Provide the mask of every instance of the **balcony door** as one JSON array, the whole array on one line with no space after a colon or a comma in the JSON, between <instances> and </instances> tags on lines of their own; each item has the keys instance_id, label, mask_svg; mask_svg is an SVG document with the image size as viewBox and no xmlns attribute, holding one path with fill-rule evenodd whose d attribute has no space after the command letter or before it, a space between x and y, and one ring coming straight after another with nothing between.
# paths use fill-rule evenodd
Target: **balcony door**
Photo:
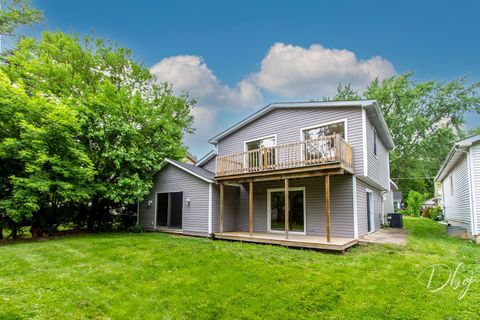
<instances>
[{"instance_id":1,"label":"balcony door","mask_svg":"<svg viewBox=\"0 0 480 320\"><path fill-rule=\"evenodd\" d=\"M245 165L243 166L249 171L260 171L266 168L274 166L276 162L276 158L275 149L270 149L276 145L276 134L271 136L265 137L255 140L245 141L244 147L246 154L244 161Z\"/></svg>"},{"instance_id":2,"label":"balcony door","mask_svg":"<svg viewBox=\"0 0 480 320\"><path fill-rule=\"evenodd\" d=\"M292 233L298 233L305 234L306 214L305 187L289 188L289 231ZM268 204L267 211L268 219L267 223L269 232L285 232L285 192L283 188L279 188L277 189L268 189L267 198Z\"/></svg>"},{"instance_id":3,"label":"balcony door","mask_svg":"<svg viewBox=\"0 0 480 320\"><path fill-rule=\"evenodd\" d=\"M320 138L339 134L342 138L346 139L346 120L340 120L342 121L327 123L301 129L301 135L302 141L306 141L304 149L302 151L302 158L307 161L317 161L317 159L335 159L336 153L335 139L324 140Z\"/></svg>"}]
</instances>

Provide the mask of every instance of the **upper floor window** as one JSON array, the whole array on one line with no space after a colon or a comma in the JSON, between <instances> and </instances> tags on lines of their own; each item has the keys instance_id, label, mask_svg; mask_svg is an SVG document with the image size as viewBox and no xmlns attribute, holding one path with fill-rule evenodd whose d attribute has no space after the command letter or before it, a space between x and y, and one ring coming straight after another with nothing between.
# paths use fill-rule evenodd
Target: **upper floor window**
<instances>
[{"instance_id":1,"label":"upper floor window","mask_svg":"<svg viewBox=\"0 0 480 320\"><path fill-rule=\"evenodd\" d=\"M345 138L345 121L340 121L342 122L328 123L330 124L321 125L317 127L312 127L304 129L302 133L304 141L305 140L309 140L318 138L322 136L327 136L337 134L337 133L344 138Z\"/></svg>"},{"instance_id":2,"label":"upper floor window","mask_svg":"<svg viewBox=\"0 0 480 320\"><path fill-rule=\"evenodd\" d=\"M346 135L346 120L336 122L328 123L317 126L302 129L302 137L303 141L306 141L302 156L305 161L316 161L319 159L327 160L336 158L335 139L319 139L322 137L338 134L344 139Z\"/></svg>"},{"instance_id":3,"label":"upper floor window","mask_svg":"<svg viewBox=\"0 0 480 320\"><path fill-rule=\"evenodd\" d=\"M373 150L375 157L377 154L377 133L375 129L373 127Z\"/></svg>"},{"instance_id":4,"label":"upper floor window","mask_svg":"<svg viewBox=\"0 0 480 320\"><path fill-rule=\"evenodd\" d=\"M245 142L245 151L247 152L246 159L246 165L248 169L258 169L261 167L273 165L276 163L275 150L270 148L276 146L276 136L268 136L260 139L248 141Z\"/></svg>"}]
</instances>

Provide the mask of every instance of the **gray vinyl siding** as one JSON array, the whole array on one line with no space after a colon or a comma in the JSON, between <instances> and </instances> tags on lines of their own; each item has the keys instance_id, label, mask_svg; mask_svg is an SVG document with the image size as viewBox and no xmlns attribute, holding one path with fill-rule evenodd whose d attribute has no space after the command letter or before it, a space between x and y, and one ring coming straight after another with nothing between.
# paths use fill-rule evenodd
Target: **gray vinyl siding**
<instances>
[{"instance_id":1,"label":"gray vinyl siding","mask_svg":"<svg viewBox=\"0 0 480 320\"><path fill-rule=\"evenodd\" d=\"M358 233L360 237L368 233L367 203L366 200L366 188L370 189L373 193L374 211L374 231L380 230L381 224L381 217L382 207L381 196L381 192L363 181L357 178L357 185L356 189L357 195L357 204L358 226Z\"/></svg>"},{"instance_id":2,"label":"gray vinyl siding","mask_svg":"<svg viewBox=\"0 0 480 320\"><path fill-rule=\"evenodd\" d=\"M470 149L472 160L472 171L473 199L473 203L475 210L477 226L476 234L480 234L480 144L474 144Z\"/></svg>"},{"instance_id":3,"label":"gray vinyl siding","mask_svg":"<svg viewBox=\"0 0 480 320\"><path fill-rule=\"evenodd\" d=\"M236 221L238 210L238 204L239 188L234 186L224 185L224 231L236 231ZM220 213L219 206L220 202L219 191L219 186L215 184L213 188L212 201L212 222L213 232L219 232L220 226Z\"/></svg>"},{"instance_id":4,"label":"gray vinyl siding","mask_svg":"<svg viewBox=\"0 0 480 320\"><path fill-rule=\"evenodd\" d=\"M331 236L354 238L353 205L353 189L351 176L346 175L344 176L332 176L330 181L331 195ZM296 179L290 181L290 187L305 187L306 197L306 235L318 235L325 236L326 232L326 221L325 194L324 190L325 182L323 177L316 178ZM254 183L253 224L255 232L267 232L267 190L271 188L284 188L284 181L270 181L268 182L260 182ZM243 184L240 189L239 200L239 209L236 222L237 229L241 231L248 231L248 208L249 204L248 193L248 184Z\"/></svg>"},{"instance_id":5,"label":"gray vinyl siding","mask_svg":"<svg viewBox=\"0 0 480 320\"><path fill-rule=\"evenodd\" d=\"M471 221L470 200L470 194L469 173L468 160L467 156L463 156L445 178L443 181L444 203L445 213L447 221L453 221L466 224L470 226ZM453 179L453 192L452 190L450 180L451 176Z\"/></svg>"},{"instance_id":6,"label":"gray vinyl siding","mask_svg":"<svg viewBox=\"0 0 480 320\"><path fill-rule=\"evenodd\" d=\"M178 192L183 192L184 202L183 204L182 229L184 233L200 234L204 235L208 235L208 201L209 197L208 182L202 180L168 163L154 178L154 185L150 193L139 205L139 226L149 229L154 229L155 212L157 193ZM190 206L185 204L186 198L190 198ZM152 204L148 207L148 200L152 200Z\"/></svg>"},{"instance_id":7,"label":"gray vinyl siding","mask_svg":"<svg viewBox=\"0 0 480 320\"><path fill-rule=\"evenodd\" d=\"M362 110L360 107L341 107L339 108L295 108L275 109L225 137L218 142L218 155L224 155L244 151L244 141L255 139L276 134L277 136L277 144L296 142L301 140L300 130L303 128L339 120L347 119L347 140L353 149L354 159L354 168L357 175L363 175Z\"/></svg>"},{"instance_id":8,"label":"gray vinyl siding","mask_svg":"<svg viewBox=\"0 0 480 320\"><path fill-rule=\"evenodd\" d=\"M386 195L385 206L385 215L389 213L391 213L395 212L393 195L393 191L389 190Z\"/></svg>"},{"instance_id":9,"label":"gray vinyl siding","mask_svg":"<svg viewBox=\"0 0 480 320\"><path fill-rule=\"evenodd\" d=\"M216 163L216 157L214 157L208 161L204 164L199 167L201 167L214 173L215 173Z\"/></svg>"},{"instance_id":10,"label":"gray vinyl siding","mask_svg":"<svg viewBox=\"0 0 480 320\"><path fill-rule=\"evenodd\" d=\"M367 149L367 153L368 161L367 159L368 169L368 177L369 177L385 189L389 189L389 182L390 178L389 169L388 162L389 164L389 154L377 132L377 137L376 141L377 145L377 155L374 154L374 132L373 127L370 121L367 116L366 121L366 131Z\"/></svg>"}]
</instances>

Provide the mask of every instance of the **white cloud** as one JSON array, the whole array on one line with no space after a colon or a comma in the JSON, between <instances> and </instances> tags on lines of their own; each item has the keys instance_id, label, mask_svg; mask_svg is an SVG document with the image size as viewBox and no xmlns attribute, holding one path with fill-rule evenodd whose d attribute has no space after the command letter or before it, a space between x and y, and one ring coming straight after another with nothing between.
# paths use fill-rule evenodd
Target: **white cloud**
<instances>
[{"instance_id":1,"label":"white cloud","mask_svg":"<svg viewBox=\"0 0 480 320\"><path fill-rule=\"evenodd\" d=\"M394 75L395 71L393 65L384 58L376 56L366 60L358 60L354 52L347 50L329 49L315 43L308 48L280 43L275 43L262 61L260 71L250 78L261 88L272 94L284 97L318 98L333 95L339 83L345 84L350 83L355 89L363 89L376 77L383 78Z\"/></svg>"},{"instance_id":2,"label":"white cloud","mask_svg":"<svg viewBox=\"0 0 480 320\"><path fill-rule=\"evenodd\" d=\"M157 76L159 82L168 82L172 84L175 93L188 92L190 96L197 99L197 105L193 108L195 134L186 136L185 142L193 152L200 156L212 148L207 143L208 139L215 135L224 126L219 123L219 112L233 112L244 111L249 108L259 108L263 103L262 91L272 97L301 99L318 98L333 95L339 83L345 84L350 83L355 89L363 89L376 77L383 78L396 74L393 65L384 58L376 56L366 60L359 60L353 51L323 48L320 44L314 44L307 48L280 43L276 43L271 47L262 61L259 71L241 80L233 86L229 86L222 83L201 57L192 55L183 55L167 57L151 67L150 71Z\"/></svg>"},{"instance_id":3,"label":"white cloud","mask_svg":"<svg viewBox=\"0 0 480 320\"><path fill-rule=\"evenodd\" d=\"M262 101L262 97L256 86L247 79L242 80L233 87L221 84L217 77L208 67L201 57L189 55L166 57L150 69L160 82L168 82L172 84L175 92L188 91L191 96L198 99L198 105L208 108L231 111L239 110L237 108L255 107Z\"/></svg>"}]
</instances>

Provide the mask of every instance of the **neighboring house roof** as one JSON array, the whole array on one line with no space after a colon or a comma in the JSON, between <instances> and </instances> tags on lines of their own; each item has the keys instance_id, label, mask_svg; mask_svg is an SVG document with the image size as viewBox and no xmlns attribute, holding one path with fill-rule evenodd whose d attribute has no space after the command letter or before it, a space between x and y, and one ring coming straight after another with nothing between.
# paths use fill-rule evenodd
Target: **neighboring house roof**
<instances>
[{"instance_id":1,"label":"neighboring house roof","mask_svg":"<svg viewBox=\"0 0 480 320\"><path fill-rule=\"evenodd\" d=\"M250 123L269 112L275 109L286 108L308 108L331 107L364 107L370 120L377 130L379 136L384 143L386 148L390 150L394 148L394 143L386 123L376 101L374 100L359 100L357 101L335 101L319 102L315 101L309 102L295 102L273 103L266 106L255 113L236 124L209 140L209 143L216 144L221 139Z\"/></svg>"},{"instance_id":2,"label":"neighboring house roof","mask_svg":"<svg viewBox=\"0 0 480 320\"><path fill-rule=\"evenodd\" d=\"M198 161L195 165L199 167L200 167L209 161L217 155L217 152L214 150L212 150L208 153Z\"/></svg>"},{"instance_id":3,"label":"neighboring house roof","mask_svg":"<svg viewBox=\"0 0 480 320\"><path fill-rule=\"evenodd\" d=\"M463 140L454 144L446 159L435 178L435 182L442 181L446 177L462 156L467 149L472 145L476 143L480 142L480 135L479 135Z\"/></svg>"},{"instance_id":4,"label":"neighboring house roof","mask_svg":"<svg viewBox=\"0 0 480 320\"><path fill-rule=\"evenodd\" d=\"M185 158L186 161L184 162L192 162L190 163L195 164L199 161L198 160L195 156L188 152L187 153L187 154Z\"/></svg>"},{"instance_id":5,"label":"neighboring house roof","mask_svg":"<svg viewBox=\"0 0 480 320\"><path fill-rule=\"evenodd\" d=\"M212 183L214 178L214 173L212 172L197 166L191 164L185 163L170 159L165 159L166 162L190 174L207 182Z\"/></svg>"},{"instance_id":6,"label":"neighboring house roof","mask_svg":"<svg viewBox=\"0 0 480 320\"><path fill-rule=\"evenodd\" d=\"M401 202L403 198L403 196L402 192L398 191L394 191L393 196L394 201L397 202Z\"/></svg>"}]
</instances>

